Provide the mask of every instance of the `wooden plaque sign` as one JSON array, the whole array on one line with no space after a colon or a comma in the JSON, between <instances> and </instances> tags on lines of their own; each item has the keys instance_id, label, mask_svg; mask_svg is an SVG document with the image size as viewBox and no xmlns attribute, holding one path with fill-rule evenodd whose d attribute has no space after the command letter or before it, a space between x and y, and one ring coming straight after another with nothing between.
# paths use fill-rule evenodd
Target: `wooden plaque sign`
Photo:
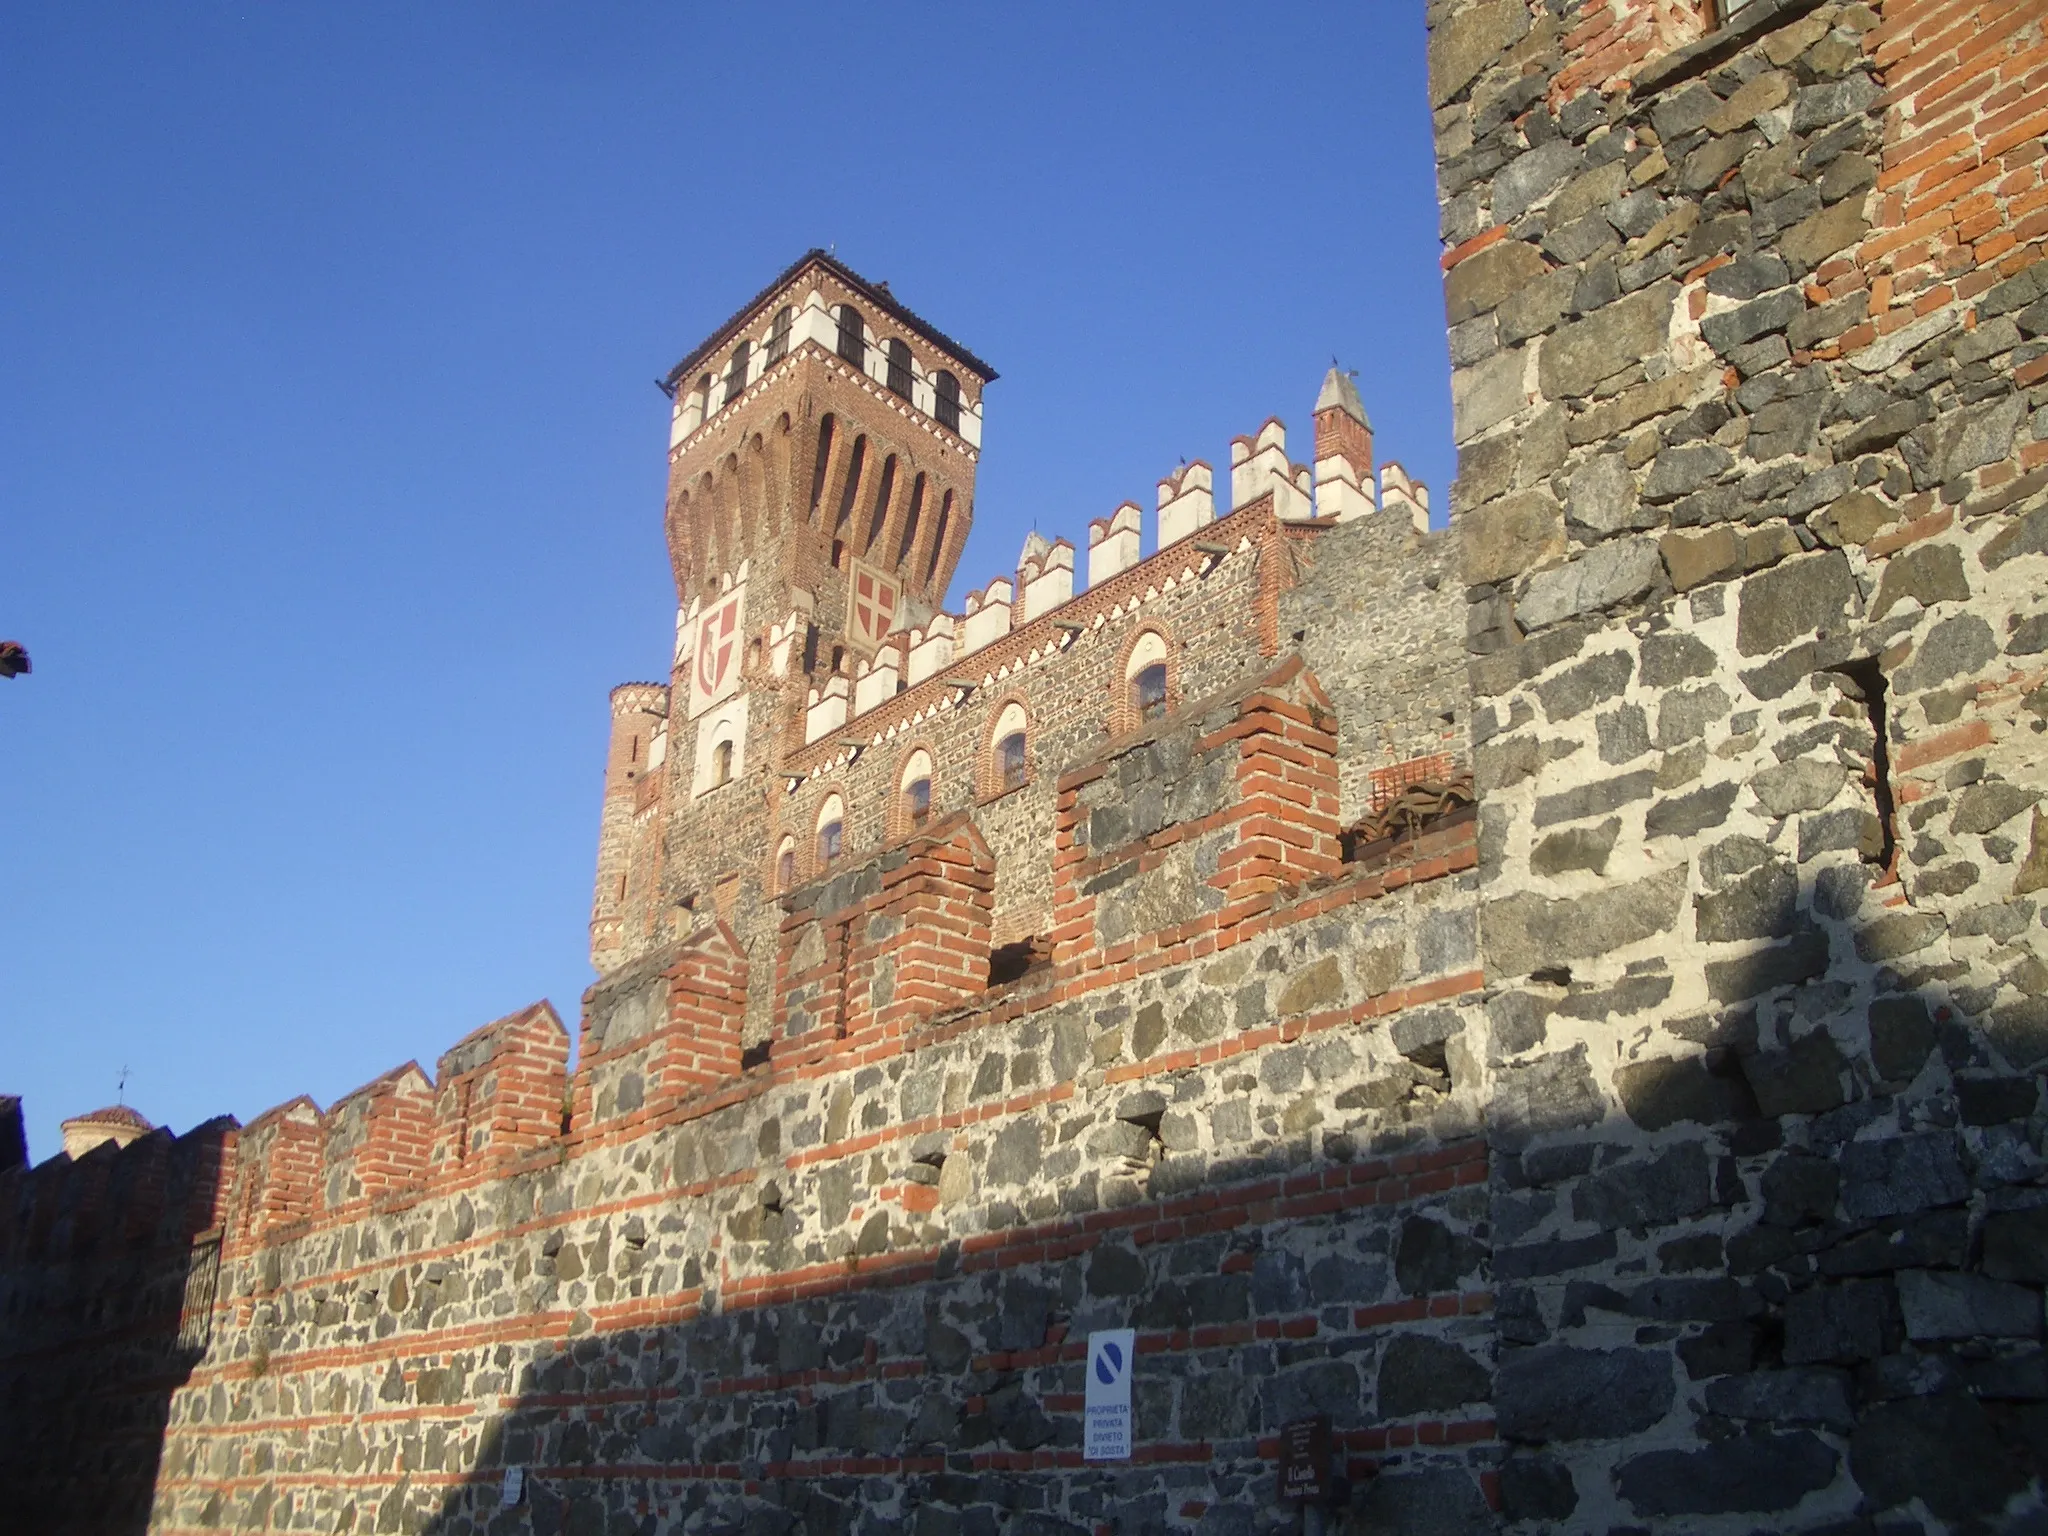
<instances>
[{"instance_id":1,"label":"wooden plaque sign","mask_svg":"<svg viewBox=\"0 0 2048 1536\"><path fill-rule=\"evenodd\" d=\"M1329 1420L1325 1415L1291 1422L1283 1426L1280 1433L1279 1498L1290 1500L1319 1501L1328 1497L1331 1491L1329 1472L1332 1450Z\"/></svg>"}]
</instances>

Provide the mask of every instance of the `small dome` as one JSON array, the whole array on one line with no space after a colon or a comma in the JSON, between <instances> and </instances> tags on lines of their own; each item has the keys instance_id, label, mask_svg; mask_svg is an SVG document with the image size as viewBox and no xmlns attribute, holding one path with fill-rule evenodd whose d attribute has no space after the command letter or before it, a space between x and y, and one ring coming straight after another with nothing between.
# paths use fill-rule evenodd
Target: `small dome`
<instances>
[{"instance_id":1,"label":"small dome","mask_svg":"<svg viewBox=\"0 0 2048 1536\"><path fill-rule=\"evenodd\" d=\"M61 1127L65 1153L76 1160L109 1140L119 1147L125 1146L154 1129L149 1121L131 1108L118 1104L64 1120Z\"/></svg>"}]
</instances>

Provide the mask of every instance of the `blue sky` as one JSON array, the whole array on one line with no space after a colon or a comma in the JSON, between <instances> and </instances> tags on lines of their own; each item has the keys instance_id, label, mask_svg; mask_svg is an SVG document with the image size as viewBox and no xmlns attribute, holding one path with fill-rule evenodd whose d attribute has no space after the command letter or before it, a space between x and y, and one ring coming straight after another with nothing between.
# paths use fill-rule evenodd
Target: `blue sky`
<instances>
[{"instance_id":1,"label":"blue sky","mask_svg":"<svg viewBox=\"0 0 2048 1536\"><path fill-rule=\"evenodd\" d=\"M110 1101L125 1065L130 1104L175 1129L308 1093L321 1103L543 995L573 1024L581 990L609 687L663 675L674 610L660 530L667 406L651 381L804 248L824 244L995 365L975 524L954 596L1011 566L1030 527L1073 537L1186 457L1225 461L1228 439L1280 414L1305 459L1311 400L1333 353L1357 371L1381 451L1431 483L1440 521L1453 465L1419 4L1285 6L17 5L0 10L0 635L29 645L36 673L0 686L0 1086L26 1097L33 1157L54 1152L58 1119Z\"/></svg>"}]
</instances>

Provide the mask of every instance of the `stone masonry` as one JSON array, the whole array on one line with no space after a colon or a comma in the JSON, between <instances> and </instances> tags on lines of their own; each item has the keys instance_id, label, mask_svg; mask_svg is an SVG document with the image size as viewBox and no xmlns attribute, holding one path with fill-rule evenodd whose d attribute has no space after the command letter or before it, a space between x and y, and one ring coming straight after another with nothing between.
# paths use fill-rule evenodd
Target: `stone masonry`
<instances>
[{"instance_id":1,"label":"stone masonry","mask_svg":"<svg viewBox=\"0 0 2048 1536\"><path fill-rule=\"evenodd\" d=\"M830 257L807 255L676 367L668 525L680 610L670 678L614 692L587 992L575 1037L540 1003L335 1101L0 1172L0 1471L50 1529L546 1532L1246 1533L1300 1528L1275 1493L1282 1426L1322 1415L1332 1432L1330 1520L1349 1532L2048 1530L2048 1115L2039 1094L2048 1048L2048 32L2033 0L1432 0L1430 57L1459 459L1449 534L1426 533L1427 492L1375 455L1356 388L1333 372L1316 401L1313 464L1292 464L1278 422L1162 480L1155 525L1127 502L1073 545L1039 538L952 616L939 609L970 517L989 367ZM1137 1329L1135 1459L1084 1462L1080 1418L1086 1334ZM99 1474L129 1489L105 1513L78 1491ZM145 1434L88 1432L110 1402Z\"/></svg>"}]
</instances>

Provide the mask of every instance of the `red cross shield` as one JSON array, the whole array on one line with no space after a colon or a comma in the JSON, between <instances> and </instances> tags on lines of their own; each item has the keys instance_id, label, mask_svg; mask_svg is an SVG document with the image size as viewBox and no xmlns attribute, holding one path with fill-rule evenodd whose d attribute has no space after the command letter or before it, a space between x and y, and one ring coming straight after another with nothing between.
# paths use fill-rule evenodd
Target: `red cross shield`
<instances>
[{"instance_id":1,"label":"red cross shield","mask_svg":"<svg viewBox=\"0 0 2048 1536\"><path fill-rule=\"evenodd\" d=\"M848 633L860 646L869 649L877 647L893 628L900 596L900 585L894 576L884 573L856 560L852 566L851 600L849 604Z\"/></svg>"},{"instance_id":2,"label":"red cross shield","mask_svg":"<svg viewBox=\"0 0 2048 1536\"><path fill-rule=\"evenodd\" d=\"M735 591L698 618L691 684L693 716L732 693L736 687L738 678L739 621L741 592Z\"/></svg>"}]
</instances>

